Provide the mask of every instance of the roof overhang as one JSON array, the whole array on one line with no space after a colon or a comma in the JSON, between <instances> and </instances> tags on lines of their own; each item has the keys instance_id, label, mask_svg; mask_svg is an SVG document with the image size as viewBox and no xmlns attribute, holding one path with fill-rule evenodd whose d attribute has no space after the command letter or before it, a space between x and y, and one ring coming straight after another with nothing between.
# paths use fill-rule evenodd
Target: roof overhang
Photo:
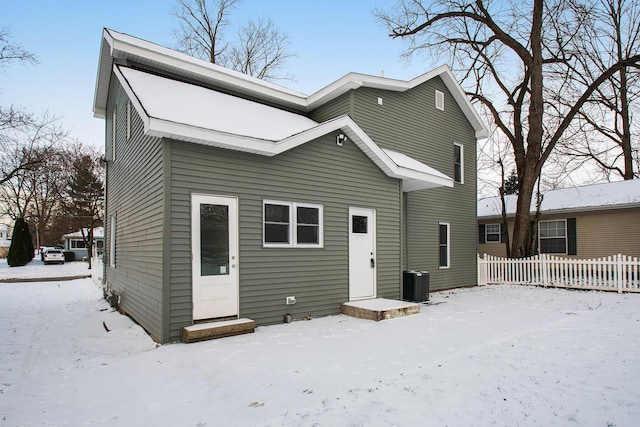
<instances>
[{"instance_id":1,"label":"roof overhang","mask_svg":"<svg viewBox=\"0 0 640 427\"><path fill-rule=\"evenodd\" d=\"M333 132L340 131L379 167L387 176L401 180L405 192L437 187L453 187L453 180L440 172L404 154L382 149L347 115L335 118L295 133L289 132L289 136L275 140L265 139L186 124L165 118L153 117L148 113L152 106L146 105L119 67L114 64L113 72L144 123L144 134L160 138L168 138L220 148L251 153L271 157L287 151ZM280 114L292 114L281 111ZM278 109L264 106L273 110Z\"/></svg>"},{"instance_id":2,"label":"roof overhang","mask_svg":"<svg viewBox=\"0 0 640 427\"><path fill-rule=\"evenodd\" d=\"M309 96L269 82L213 64L192 57L141 39L104 28L103 33L95 92L93 110L96 117L104 118L111 73L115 59L122 63L146 65L173 74L225 89L286 108L294 111L307 112L320 106L351 90L361 87L367 87L393 91L406 91L436 77L440 77L449 90L474 130L476 138L484 138L488 136L488 131L449 67L444 65L408 81L385 78L356 73L350 73Z\"/></svg>"}]
</instances>

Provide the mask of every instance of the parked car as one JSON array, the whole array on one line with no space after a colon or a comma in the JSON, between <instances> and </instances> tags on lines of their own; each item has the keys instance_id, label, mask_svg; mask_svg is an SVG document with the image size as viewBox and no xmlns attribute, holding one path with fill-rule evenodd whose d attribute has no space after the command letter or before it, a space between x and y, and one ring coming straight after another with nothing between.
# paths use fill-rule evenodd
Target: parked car
<instances>
[{"instance_id":1,"label":"parked car","mask_svg":"<svg viewBox=\"0 0 640 427\"><path fill-rule=\"evenodd\" d=\"M45 265L52 263L59 263L64 264L65 260L62 250L58 249L51 248L47 248L43 255L43 260Z\"/></svg>"}]
</instances>

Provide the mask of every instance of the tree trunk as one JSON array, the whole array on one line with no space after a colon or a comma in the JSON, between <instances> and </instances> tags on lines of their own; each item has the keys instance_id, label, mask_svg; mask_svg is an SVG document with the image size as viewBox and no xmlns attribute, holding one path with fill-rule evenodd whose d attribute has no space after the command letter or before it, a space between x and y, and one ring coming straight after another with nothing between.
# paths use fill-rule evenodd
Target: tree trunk
<instances>
[{"instance_id":1,"label":"tree trunk","mask_svg":"<svg viewBox=\"0 0 640 427\"><path fill-rule=\"evenodd\" d=\"M514 258L521 258L530 255L528 249L530 247L529 243L530 233L530 205L532 198L536 180L535 172L526 171L519 178L519 191L517 201L514 226L511 248L511 256Z\"/></svg>"}]
</instances>

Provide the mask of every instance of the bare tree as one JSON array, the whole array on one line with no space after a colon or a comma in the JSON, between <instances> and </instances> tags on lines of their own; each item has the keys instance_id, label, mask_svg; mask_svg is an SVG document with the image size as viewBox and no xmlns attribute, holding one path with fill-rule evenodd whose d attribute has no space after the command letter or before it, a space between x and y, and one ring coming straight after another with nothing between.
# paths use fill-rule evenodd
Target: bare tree
<instances>
[{"instance_id":1,"label":"bare tree","mask_svg":"<svg viewBox=\"0 0 640 427\"><path fill-rule=\"evenodd\" d=\"M602 172L604 178L608 180L612 174L627 180L640 176L638 161L638 142L634 144L634 125L632 119L632 113L640 97L640 74L637 69L621 68L609 78L597 89L581 111L578 118L579 127L583 132L582 138L575 138L568 147L564 146L564 152L580 161L594 163ZM613 64L622 60L640 49L640 2L636 0L600 0L590 15L594 21L592 36L580 40L581 44L577 46L578 72L574 83L578 92L597 76Z\"/></svg>"},{"instance_id":2,"label":"bare tree","mask_svg":"<svg viewBox=\"0 0 640 427\"><path fill-rule=\"evenodd\" d=\"M250 21L239 30L237 40L229 41L224 37L225 30L229 25L229 18L241 0L177 0L177 5L174 15L179 19L179 29L174 32L178 50L189 55L265 80L292 79L289 75L281 76L277 73L289 57L294 56L288 50L289 46L288 37L269 19L260 18L256 21Z\"/></svg>"},{"instance_id":3,"label":"bare tree","mask_svg":"<svg viewBox=\"0 0 640 427\"><path fill-rule=\"evenodd\" d=\"M173 32L180 51L189 55L203 59L215 64L219 62L219 58L225 51L228 44L222 41L223 31L228 24L228 18L233 9L240 0L216 0L212 2L207 0L177 0L177 7L173 14L179 19L179 29Z\"/></svg>"},{"instance_id":4,"label":"bare tree","mask_svg":"<svg viewBox=\"0 0 640 427\"><path fill-rule=\"evenodd\" d=\"M596 76L565 106L551 101L559 93L568 95L568 87L576 78L576 61L572 49L579 39L589 37L589 16L592 6L579 0L533 0L525 3L449 0L435 0L427 3L419 0L402 0L393 12L377 11L378 15L390 31L390 37L407 38L412 42L406 53L409 57L424 51L449 55L464 85L472 88L468 93L474 101L479 102L491 115L500 132L506 136L512 148L518 178L519 190L511 248L512 256L521 257L530 253L530 207L535 185L541 175L544 165L581 109L599 87L621 69L638 66L640 55L635 51L612 64Z\"/></svg>"},{"instance_id":5,"label":"bare tree","mask_svg":"<svg viewBox=\"0 0 640 427\"><path fill-rule=\"evenodd\" d=\"M0 70L7 68L12 62L19 62L24 64L28 63L33 64L37 63L37 59L35 55L21 47L21 46L10 40L11 37L9 31L3 28L4 29L0 29Z\"/></svg>"},{"instance_id":6,"label":"bare tree","mask_svg":"<svg viewBox=\"0 0 640 427\"><path fill-rule=\"evenodd\" d=\"M269 19L260 18L256 21L249 21L239 32L237 42L232 45L224 62L228 67L246 74L265 80L291 79L291 76L280 77L275 73L282 68L286 60L294 55L288 52L289 40L287 35L281 32L277 26Z\"/></svg>"}]
</instances>

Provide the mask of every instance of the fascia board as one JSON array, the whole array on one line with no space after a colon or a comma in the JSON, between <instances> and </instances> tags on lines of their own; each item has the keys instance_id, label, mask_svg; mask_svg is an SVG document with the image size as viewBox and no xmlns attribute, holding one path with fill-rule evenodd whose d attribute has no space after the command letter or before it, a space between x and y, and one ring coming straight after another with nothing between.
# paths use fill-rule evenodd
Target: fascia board
<instances>
[{"instance_id":1,"label":"fascia board","mask_svg":"<svg viewBox=\"0 0 640 427\"><path fill-rule=\"evenodd\" d=\"M112 49L113 39L106 28L104 29L102 38L96 78L96 85L94 91L94 98L93 107L94 117L101 118L105 118L106 114L106 107L110 77L113 62L112 57Z\"/></svg>"},{"instance_id":2,"label":"fascia board","mask_svg":"<svg viewBox=\"0 0 640 427\"><path fill-rule=\"evenodd\" d=\"M277 154L274 141L261 140L254 138L191 126L151 117L149 127L148 135L158 137L165 137L173 139L187 141L209 146L232 150L252 153L270 157Z\"/></svg>"},{"instance_id":3,"label":"fascia board","mask_svg":"<svg viewBox=\"0 0 640 427\"><path fill-rule=\"evenodd\" d=\"M245 89L249 93L256 92L265 98L301 110L305 110L307 105L305 96L289 89L237 72L220 67L155 44L129 36L125 38L122 34L119 38L112 38L112 47L111 56L115 58L125 58L134 59L142 63L150 62L170 70L179 70L183 73L185 72L203 79L213 81L225 87L239 87Z\"/></svg>"}]
</instances>

